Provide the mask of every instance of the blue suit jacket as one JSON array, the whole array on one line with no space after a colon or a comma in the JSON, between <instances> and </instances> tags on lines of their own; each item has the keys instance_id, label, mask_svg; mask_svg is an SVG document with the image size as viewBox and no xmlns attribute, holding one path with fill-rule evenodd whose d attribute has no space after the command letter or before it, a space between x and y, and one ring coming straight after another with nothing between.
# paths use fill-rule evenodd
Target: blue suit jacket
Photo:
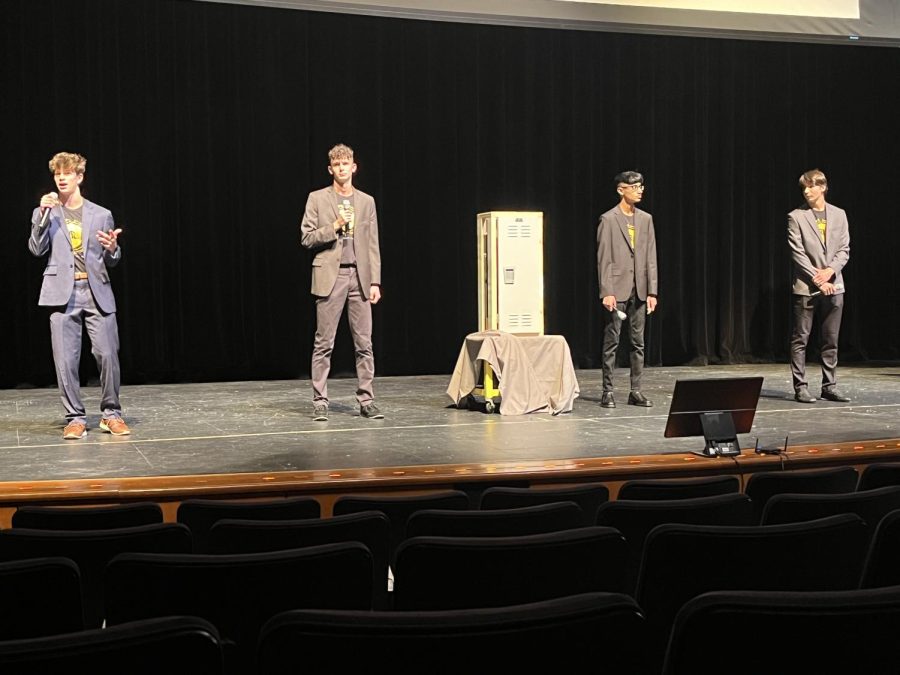
<instances>
[{"instance_id":1,"label":"blue suit jacket","mask_svg":"<svg viewBox=\"0 0 900 675\"><path fill-rule=\"evenodd\" d=\"M49 255L43 278L39 301L40 306L61 306L67 304L73 292L74 287L75 257L61 207L51 208L48 224L40 228L41 209L35 208L31 221L31 232L28 242L29 252L38 257ZM111 313L116 312L116 305L107 268L115 266L122 257L122 249L120 245L112 255L102 247L96 237L96 232L100 230L108 231L115 228L111 211L85 199L82 211L82 237L85 249L85 261L89 284L97 306L102 312Z\"/></svg>"}]
</instances>

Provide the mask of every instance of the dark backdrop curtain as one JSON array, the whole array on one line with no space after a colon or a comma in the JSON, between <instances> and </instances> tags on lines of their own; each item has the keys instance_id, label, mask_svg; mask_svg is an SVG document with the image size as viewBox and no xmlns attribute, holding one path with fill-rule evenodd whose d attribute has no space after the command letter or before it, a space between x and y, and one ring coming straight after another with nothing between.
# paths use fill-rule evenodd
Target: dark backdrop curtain
<instances>
[{"instance_id":1,"label":"dark backdrop curtain","mask_svg":"<svg viewBox=\"0 0 900 675\"><path fill-rule=\"evenodd\" d=\"M299 245L298 225L308 191L328 184L326 150L338 141L355 147L359 171L354 183L377 199L381 230L384 301L374 309L376 366L379 376L450 373L464 336L477 329L475 214L492 210L544 211L546 332L566 336L578 368L599 368L601 327L594 244L598 216L617 202L612 177L623 168L644 171L648 187L643 205L655 218L660 259L660 311L648 324L648 363L658 365L786 361L790 319L786 213L803 201L796 180L805 169L820 167L830 178L830 200L849 211L852 247L841 349L843 361L898 359L896 288L898 141L895 95L900 49L664 37L418 21L175 0L7 0L3 6L2 122L6 226L0 269L8 305L0 387L53 384L47 313L36 305L44 262L27 253L28 220L40 194L53 189L46 162L58 150L78 151L88 158L84 195L111 209L122 229L123 263L111 273L119 305L124 380L126 384L307 377L316 315L309 292L310 256ZM344 325L335 348L334 375L353 373L352 345ZM83 375L90 379L96 367L86 358Z\"/></svg>"}]
</instances>

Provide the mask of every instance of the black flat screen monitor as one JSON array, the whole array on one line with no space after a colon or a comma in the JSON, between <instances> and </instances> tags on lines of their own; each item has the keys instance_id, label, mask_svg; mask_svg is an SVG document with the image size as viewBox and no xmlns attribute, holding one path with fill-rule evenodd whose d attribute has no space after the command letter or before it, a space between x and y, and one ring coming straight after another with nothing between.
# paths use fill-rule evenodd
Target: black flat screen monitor
<instances>
[{"instance_id":1,"label":"black flat screen monitor","mask_svg":"<svg viewBox=\"0 0 900 675\"><path fill-rule=\"evenodd\" d=\"M693 453L705 456L732 456L741 454L736 434L750 432L762 387L763 376L752 377L708 379L690 379L676 380L674 391L664 434L666 438L678 437L703 436L706 442L704 449Z\"/></svg>"}]
</instances>

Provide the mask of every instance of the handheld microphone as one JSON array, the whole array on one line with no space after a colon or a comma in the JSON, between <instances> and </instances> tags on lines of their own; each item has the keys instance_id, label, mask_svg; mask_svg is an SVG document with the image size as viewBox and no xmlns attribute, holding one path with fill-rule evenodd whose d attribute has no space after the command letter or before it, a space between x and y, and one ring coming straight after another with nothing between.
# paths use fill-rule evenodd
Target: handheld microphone
<instances>
[{"instance_id":1,"label":"handheld microphone","mask_svg":"<svg viewBox=\"0 0 900 675\"><path fill-rule=\"evenodd\" d=\"M623 321L627 319L627 315L624 311L620 310L617 308L613 309L608 310L611 312L615 312L616 315L618 319Z\"/></svg>"},{"instance_id":2,"label":"handheld microphone","mask_svg":"<svg viewBox=\"0 0 900 675\"><path fill-rule=\"evenodd\" d=\"M49 219L49 215L52 207L46 207L42 209L41 218L39 224L39 228L43 229L46 225ZM58 200L58 194L55 192L51 192L50 195L56 200Z\"/></svg>"}]
</instances>

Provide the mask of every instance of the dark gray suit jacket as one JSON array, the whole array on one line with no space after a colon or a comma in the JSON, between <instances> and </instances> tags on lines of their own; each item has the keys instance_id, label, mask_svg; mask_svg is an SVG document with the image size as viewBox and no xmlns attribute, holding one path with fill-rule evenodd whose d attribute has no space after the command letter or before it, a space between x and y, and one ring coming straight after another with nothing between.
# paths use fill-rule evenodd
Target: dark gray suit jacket
<instances>
[{"instance_id":1,"label":"dark gray suit jacket","mask_svg":"<svg viewBox=\"0 0 900 675\"><path fill-rule=\"evenodd\" d=\"M28 242L29 252L38 257L49 255L43 278L39 301L40 306L62 306L68 303L74 288L75 258L68 230L65 225L62 208L58 206L51 209L48 222L44 228L40 228L41 211L39 207L34 210L31 221L31 232ZM107 268L116 266L122 257L122 249L120 245L112 255L102 247L96 237L96 232L115 229L113 217L109 210L85 199L82 211L82 237L84 244L86 269L91 290L98 308L104 312L111 313L116 312L116 304Z\"/></svg>"},{"instance_id":2,"label":"dark gray suit jacket","mask_svg":"<svg viewBox=\"0 0 900 675\"><path fill-rule=\"evenodd\" d=\"M792 294L809 296L814 290L811 279L818 269L830 267L835 271L835 277L831 281L836 287L835 294L844 293L842 270L849 260L850 244L848 219L844 210L826 202L826 243L822 242L813 212L808 206L795 209L788 214L788 239L793 263Z\"/></svg>"},{"instance_id":3,"label":"dark gray suit jacket","mask_svg":"<svg viewBox=\"0 0 900 675\"><path fill-rule=\"evenodd\" d=\"M639 300L646 301L647 295L658 295L658 282L655 232L651 214L635 208L634 224L635 228L635 249L631 245L627 227L627 220L618 205L602 215L597 231L597 260L600 298L614 294L618 303L627 301L634 289Z\"/></svg>"},{"instance_id":4,"label":"dark gray suit jacket","mask_svg":"<svg viewBox=\"0 0 900 675\"><path fill-rule=\"evenodd\" d=\"M331 292L337 279L341 258L343 241L334 230L333 224L338 218L338 196L332 185L309 194L300 228L302 245L314 252L311 292L314 296L327 297ZM370 285L381 285L381 267L377 217L374 198L354 187L354 237L357 271L363 293L368 296Z\"/></svg>"}]
</instances>

